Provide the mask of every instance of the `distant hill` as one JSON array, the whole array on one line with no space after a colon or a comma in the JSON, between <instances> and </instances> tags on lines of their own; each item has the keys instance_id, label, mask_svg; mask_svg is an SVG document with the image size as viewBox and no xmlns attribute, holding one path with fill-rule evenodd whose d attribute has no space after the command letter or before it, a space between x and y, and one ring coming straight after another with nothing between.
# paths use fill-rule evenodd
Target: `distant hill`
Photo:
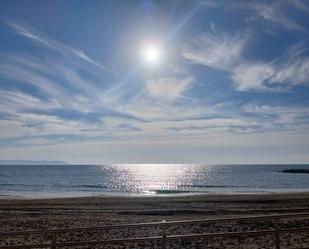
<instances>
[{"instance_id":1,"label":"distant hill","mask_svg":"<svg viewBox=\"0 0 309 249\"><path fill-rule=\"evenodd\" d=\"M41 160L0 160L0 165L64 165L69 164L63 161L53 160L55 161Z\"/></svg>"}]
</instances>

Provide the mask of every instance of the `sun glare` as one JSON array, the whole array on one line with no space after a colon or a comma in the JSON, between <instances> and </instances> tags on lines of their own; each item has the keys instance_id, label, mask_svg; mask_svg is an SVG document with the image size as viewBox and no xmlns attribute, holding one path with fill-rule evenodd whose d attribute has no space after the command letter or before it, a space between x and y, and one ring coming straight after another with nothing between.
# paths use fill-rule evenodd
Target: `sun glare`
<instances>
[{"instance_id":1,"label":"sun glare","mask_svg":"<svg viewBox=\"0 0 309 249\"><path fill-rule=\"evenodd\" d=\"M161 53L160 48L155 46L149 46L145 48L143 52L143 56L146 62L153 64L158 63L160 59Z\"/></svg>"}]
</instances>

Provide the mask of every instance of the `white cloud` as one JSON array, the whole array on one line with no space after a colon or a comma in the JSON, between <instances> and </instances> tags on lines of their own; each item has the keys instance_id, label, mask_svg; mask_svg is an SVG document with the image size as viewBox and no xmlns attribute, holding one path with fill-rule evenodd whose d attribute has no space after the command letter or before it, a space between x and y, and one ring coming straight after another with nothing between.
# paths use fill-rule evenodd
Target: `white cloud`
<instances>
[{"instance_id":1,"label":"white cloud","mask_svg":"<svg viewBox=\"0 0 309 249\"><path fill-rule=\"evenodd\" d=\"M213 8L221 6L219 5L221 4L217 1L211 0L200 0L200 3L201 5L206 7L207 8Z\"/></svg>"},{"instance_id":2,"label":"white cloud","mask_svg":"<svg viewBox=\"0 0 309 249\"><path fill-rule=\"evenodd\" d=\"M86 120L81 119L75 120L70 120L54 115L40 114L22 111L15 111L13 115L4 119L0 119L0 137L3 139L10 139L15 141L15 144L20 144L33 143L33 139L37 143L41 141L45 143L54 144L69 140L74 136L78 138L78 140L99 140L105 137L113 137L113 139L121 138L122 140L126 140L130 137L135 137L139 133L140 129L134 126L134 122L130 122L126 119L113 118L111 117L103 118L95 122L89 122Z\"/></svg>"},{"instance_id":3,"label":"white cloud","mask_svg":"<svg viewBox=\"0 0 309 249\"><path fill-rule=\"evenodd\" d=\"M182 53L183 57L191 62L228 72L237 90L242 91L253 91L257 90L270 91L278 91L286 90L296 85L309 85L309 59L306 47L302 44L297 44L287 49L283 56L267 61L250 60L246 59L244 54L246 47L249 42L249 35L239 35L241 34L231 35L216 36L205 34L193 40L191 44L186 46Z\"/></svg>"},{"instance_id":4,"label":"white cloud","mask_svg":"<svg viewBox=\"0 0 309 249\"><path fill-rule=\"evenodd\" d=\"M239 91L256 90L260 90L267 89L266 85L275 74L275 71L272 65L260 63L249 63L245 64L242 64L234 69L233 72L232 79L235 83L236 87Z\"/></svg>"},{"instance_id":5,"label":"white cloud","mask_svg":"<svg viewBox=\"0 0 309 249\"><path fill-rule=\"evenodd\" d=\"M274 24L281 28L286 29L288 29L298 31L305 31L305 29L301 26L292 20L280 9L280 5L278 4L267 4L256 3L248 5L257 12L258 17L262 18L267 21Z\"/></svg>"},{"instance_id":6,"label":"white cloud","mask_svg":"<svg viewBox=\"0 0 309 249\"><path fill-rule=\"evenodd\" d=\"M148 80L145 87L146 93L150 96L154 98L158 98L164 100L171 101L175 101L179 99L184 97L183 94L185 91L189 89L194 79L190 78L181 79L171 78L164 78L162 79L156 79Z\"/></svg>"},{"instance_id":7,"label":"white cloud","mask_svg":"<svg viewBox=\"0 0 309 249\"><path fill-rule=\"evenodd\" d=\"M295 85L305 85L309 86L309 58L297 58L296 60L292 61L288 61L286 64L279 68L279 69L273 80L275 81L273 82L278 82L285 83L292 86Z\"/></svg>"},{"instance_id":8,"label":"white cloud","mask_svg":"<svg viewBox=\"0 0 309 249\"><path fill-rule=\"evenodd\" d=\"M268 62L247 62L239 65L232 70L232 77L237 89L241 91L258 90L275 90L292 87L296 85L309 85L309 58L306 54L306 49L302 46L298 45L292 47L287 51L287 55Z\"/></svg>"},{"instance_id":9,"label":"white cloud","mask_svg":"<svg viewBox=\"0 0 309 249\"><path fill-rule=\"evenodd\" d=\"M3 60L1 61L0 62L0 75L2 75L11 80L22 82L36 87L42 91L42 92L47 93L53 95L57 94L61 92L61 86L55 84L55 82L46 77L34 70L27 68L30 65L25 66L21 64L17 63L11 63L8 57L3 56Z\"/></svg>"},{"instance_id":10,"label":"white cloud","mask_svg":"<svg viewBox=\"0 0 309 249\"><path fill-rule=\"evenodd\" d=\"M288 0L286 1L288 4L292 4L292 5L300 10L307 12L309 12L309 5L307 0Z\"/></svg>"},{"instance_id":11,"label":"white cloud","mask_svg":"<svg viewBox=\"0 0 309 249\"><path fill-rule=\"evenodd\" d=\"M210 24L210 29L211 27L212 32L215 32L215 25L212 21Z\"/></svg>"},{"instance_id":12,"label":"white cloud","mask_svg":"<svg viewBox=\"0 0 309 249\"><path fill-rule=\"evenodd\" d=\"M17 112L21 112L26 109L32 109L34 108L38 110L49 110L55 108L59 108L63 107L63 103L61 103L58 99L44 100L38 98L34 96L18 91L9 91L1 90L0 93L0 112L5 113L12 115L13 115Z\"/></svg>"},{"instance_id":13,"label":"white cloud","mask_svg":"<svg viewBox=\"0 0 309 249\"><path fill-rule=\"evenodd\" d=\"M56 57L47 57L43 58L21 54L0 53L0 57L4 59L0 61L0 76L4 77L7 81L13 81L18 83L17 89L20 86L33 86L38 89L37 94L46 98L57 100L62 109L71 108L80 112L94 111L99 109L106 108L106 104L102 99L103 94L106 90L108 85L104 76L95 74L87 73L88 78L83 77L80 73L81 65L73 64L73 65ZM3 93L11 97L11 94L4 91ZM40 105L36 108L40 108ZM109 109L113 109L111 106Z\"/></svg>"},{"instance_id":14,"label":"white cloud","mask_svg":"<svg viewBox=\"0 0 309 249\"><path fill-rule=\"evenodd\" d=\"M182 52L182 56L193 63L204 65L210 67L217 69L225 70L229 70L242 61L242 56L247 43L248 38L248 34L238 34L234 35L226 34L220 36L216 36L208 34L203 34L194 39L193 40L190 45L187 45Z\"/></svg>"},{"instance_id":15,"label":"white cloud","mask_svg":"<svg viewBox=\"0 0 309 249\"><path fill-rule=\"evenodd\" d=\"M83 51L78 48L61 43L45 35L41 34L34 29L29 25L25 23L20 23L7 18L2 18L3 22L10 27L18 34L36 43L41 46L54 50L66 56L72 56L89 63L104 71L108 73L115 74L115 70L107 67L98 62L91 58Z\"/></svg>"},{"instance_id":16,"label":"white cloud","mask_svg":"<svg viewBox=\"0 0 309 249\"><path fill-rule=\"evenodd\" d=\"M255 105L249 104L244 107L244 110L248 113L257 115L259 120L263 123L265 129L278 129L280 126L280 130L299 131L303 130L304 131L308 130L309 126L309 107L289 106L262 105Z\"/></svg>"}]
</instances>

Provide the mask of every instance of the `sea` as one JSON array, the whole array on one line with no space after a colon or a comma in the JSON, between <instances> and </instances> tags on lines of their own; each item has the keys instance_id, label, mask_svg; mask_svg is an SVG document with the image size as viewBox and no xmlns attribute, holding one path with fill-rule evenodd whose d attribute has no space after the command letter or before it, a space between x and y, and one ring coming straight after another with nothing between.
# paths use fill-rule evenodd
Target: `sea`
<instances>
[{"instance_id":1,"label":"sea","mask_svg":"<svg viewBox=\"0 0 309 249\"><path fill-rule=\"evenodd\" d=\"M118 196L122 195L141 196L166 196L200 194L204 193L213 194L247 194L309 192L309 174L303 173L283 173L282 171L288 169L309 169L309 165L220 165L174 164L120 164L118 165L0 165L0 198L16 197L27 198L80 197L107 195Z\"/></svg>"}]
</instances>

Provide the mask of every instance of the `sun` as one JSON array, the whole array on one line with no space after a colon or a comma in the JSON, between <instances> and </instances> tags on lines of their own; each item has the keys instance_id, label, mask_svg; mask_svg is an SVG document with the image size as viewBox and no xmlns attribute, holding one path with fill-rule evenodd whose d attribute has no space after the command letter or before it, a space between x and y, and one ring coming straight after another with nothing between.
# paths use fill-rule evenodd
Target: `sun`
<instances>
[{"instance_id":1,"label":"sun","mask_svg":"<svg viewBox=\"0 0 309 249\"><path fill-rule=\"evenodd\" d=\"M145 47L143 51L143 57L146 62L151 64L155 64L159 62L160 60L161 55L161 51L160 47L152 45L149 45Z\"/></svg>"},{"instance_id":2,"label":"sun","mask_svg":"<svg viewBox=\"0 0 309 249\"><path fill-rule=\"evenodd\" d=\"M145 52L145 56L146 60L150 62L154 62L158 60L158 50L156 48L150 47L148 48L147 48Z\"/></svg>"}]
</instances>

